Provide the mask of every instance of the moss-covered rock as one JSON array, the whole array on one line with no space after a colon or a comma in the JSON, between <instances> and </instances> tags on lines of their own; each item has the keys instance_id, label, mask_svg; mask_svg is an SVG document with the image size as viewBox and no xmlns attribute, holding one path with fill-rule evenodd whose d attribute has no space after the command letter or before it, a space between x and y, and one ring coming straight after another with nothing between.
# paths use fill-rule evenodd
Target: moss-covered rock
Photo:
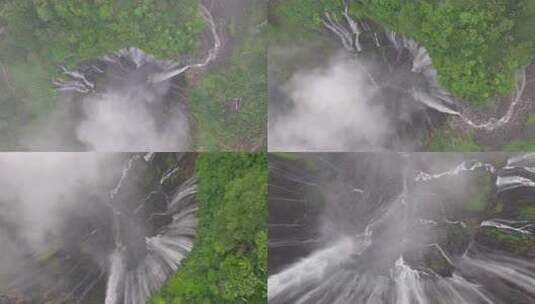
<instances>
[{"instance_id":1,"label":"moss-covered rock","mask_svg":"<svg viewBox=\"0 0 535 304\"><path fill-rule=\"evenodd\" d=\"M469 245L471 240L471 236L467 226L461 222L457 222L453 223L445 223L438 225L436 230L437 236L437 242L446 252L448 254L452 256L461 255L466 251Z\"/></svg>"},{"instance_id":2,"label":"moss-covered rock","mask_svg":"<svg viewBox=\"0 0 535 304\"><path fill-rule=\"evenodd\" d=\"M444 250L437 244L432 244L427 246L417 249L407 251L403 256L404 260L412 267L418 269L429 272L430 271L443 277L451 277L455 269L455 267L452 263L450 258Z\"/></svg>"},{"instance_id":3,"label":"moss-covered rock","mask_svg":"<svg viewBox=\"0 0 535 304\"><path fill-rule=\"evenodd\" d=\"M481 227L475 235L475 240L482 245L494 249L508 252L514 255L527 257L530 258L535 258L535 236L533 235L519 233L511 231L506 231L498 229L494 227Z\"/></svg>"},{"instance_id":4,"label":"moss-covered rock","mask_svg":"<svg viewBox=\"0 0 535 304\"><path fill-rule=\"evenodd\" d=\"M535 203L530 203L529 204L525 204L525 205L520 207L517 215L518 219L527 220L535 220Z\"/></svg>"},{"instance_id":5,"label":"moss-covered rock","mask_svg":"<svg viewBox=\"0 0 535 304\"><path fill-rule=\"evenodd\" d=\"M471 212L480 213L485 212L489 207L491 202L492 188L492 176L487 172L481 174L477 177L476 186L470 198L465 206L466 210Z\"/></svg>"},{"instance_id":6,"label":"moss-covered rock","mask_svg":"<svg viewBox=\"0 0 535 304\"><path fill-rule=\"evenodd\" d=\"M430 246L425 255L424 258L425 265L436 273L444 277L450 277L454 271L454 267L449 258L446 254L438 245L434 244L434 245Z\"/></svg>"},{"instance_id":7,"label":"moss-covered rock","mask_svg":"<svg viewBox=\"0 0 535 304\"><path fill-rule=\"evenodd\" d=\"M535 202L525 200L517 201L501 198L497 203L494 209L493 217L502 218L506 218L516 220L535 220Z\"/></svg>"}]
</instances>

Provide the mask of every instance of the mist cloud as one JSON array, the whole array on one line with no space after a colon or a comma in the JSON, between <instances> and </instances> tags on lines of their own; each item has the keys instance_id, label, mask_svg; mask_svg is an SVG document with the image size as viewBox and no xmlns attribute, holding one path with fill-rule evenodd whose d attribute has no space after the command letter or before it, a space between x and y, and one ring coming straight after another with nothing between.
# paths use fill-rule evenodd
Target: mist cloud
<instances>
[{"instance_id":1,"label":"mist cloud","mask_svg":"<svg viewBox=\"0 0 535 304\"><path fill-rule=\"evenodd\" d=\"M131 93L113 92L87 97L84 101L83 107L86 117L77 127L76 132L77 138L88 146L90 150L103 151L180 151L187 150L189 143L189 129L186 117L178 107L170 110L165 116L165 120L162 124L158 120L157 116L150 107L150 102L154 102L154 97L140 95L135 91Z\"/></svg>"},{"instance_id":2,"label":"mist cloud","mask_svg":"<svg viewBox=\"0 0 535 304\"><path fill-rule=\"evenodd\" d=\"M285 113L272 113L269 124L269 146L271 151L343 151L376 150L383 146L392 134L391 123L385 114L385 109L381 104L371 102L372 98L377 91L366 73L355 59L347 56L335 56L326 66L309 70L302 70L293 75L283 89L291 100L292 109Z\"/></svg>"},{"instance_id":3,"label":"mist cloud","mask_svg":"<svg viewBox=\"0 0 535 304\"><path fill-rule=\"evenodd\" d=\"M28 249L33 252L38 252L54 245L47 242L48 238L59 232L65 214L80 204L90 204L87 200L78 199L82 192L87 194L87 188L97 190L105 178L102 168L104 163L111 156L102 154L70 153L2 153L0 157L0 211L0 234L4 234L3 238L10 234L16 234L16 239ZM6 247L15 246L14 242L3 243ZM99 191L91 192L90 195L100 195ZM110 168L109 163L105 166Z\"/></svg>"},{"instance_id":4,"label":"mist cloud","mask_svg":"<svg viewBox=\"0 0 535 304\"><path fill-rule=\"evenodd\" d=\"M137 49L132 48L101 57L89 67L85 64L80 64L77 71L66 71L66 78L71 77L70 81L56 81L58 85L63 85L53 110L40 117L41 121L25 131L20 144L30 150L39 151L102 151L107 152L178 151L189 151L191 147L188 112L181 91L185 83L184 76L177 76L151 83L150 79L172 69L169 62L159 61ZM72 92L70 82L84 86L85 90Z\"/></svg>"}]
</instances>

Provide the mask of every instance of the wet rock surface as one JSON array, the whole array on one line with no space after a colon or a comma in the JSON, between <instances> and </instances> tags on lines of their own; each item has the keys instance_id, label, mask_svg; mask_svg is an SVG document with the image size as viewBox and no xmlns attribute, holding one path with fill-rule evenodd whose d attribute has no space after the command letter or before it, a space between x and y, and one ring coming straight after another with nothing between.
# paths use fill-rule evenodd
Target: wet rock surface
<instances>
[{"instance_id":1,"label":"wet rock surface","mask_svg":"<svg viewBox=\"0 0 535 304\"><path fill-rule=\"evenodd\" d=\"M528 234L512 231L505 231L492 227L481 227L475 235L475 240L481 245L494 250L504 251L510 254L528 258L535 259L535 235Z\"/></svg>"},{"instance_id":2,"label":"wet rock surface","mask_svg":"<svg viewBox=\"0 0 535 304\"><path fill-rule=\"evenodd\" d=\"M188 153L149 153L145 154L134 154L124 161L122 171L116 173L108 192L84 196L85 200L79 209L74 210L64 209L66 214L59 235L51 236L49 250L44 253L29 252L26 258L25 271L13 275L9 287L18 293L23 294L34 303L113 303L108 298L112 292L120 303L144 303L149 293L162 284L171 275L179 270L181 260L191 251L196 227L196 208L194 196L196 192L195 178L192 179L196 154ZM119 263L120 267L114 268L115 263ZM113 256L120 258L114 261Z\"/></svg>"},{"instance_id":3,"label":"wet rock surface","mask_svg":"<svg viewBox=\"0 0 535 304\"><path fill-rule=\"evenodd\" d=\"M311 303L363 302L372 299L378 303L390 303L398 301L440 303L510 303L529 304L535 298L534 227L532 221L518 218L519 214L529 215L529 199L534 197L531 170L535 158L528 155L455 155L437 158L432 155L377 156L361 152L358 156L348 154L314 155L295 160L279 158L276 163L287 170L276 173L281 181L291 176L295 188L310 182L324 197L325 202L321 208L302 202L316 212L316 223L304 229L314 230L318 238L314 247L305 249L297 243L288 252L272 250L274 264L270 264L269 291L268 298L274 303L298 302ZM296 164L310 162L316 171L295 170ZM279 194L276 199L269 198L269 203L286 204ZM277 234L282 243L285 227L279 227ZM292 197L297 200L305 196L295 192ZM290 214L270 218L271 223ZM297 209L289 213L303 214ZM291 251L291 258L284 258Z\"/></svg>"},{"instance_id":4,"label":"wet rock surface","mask_svg":"<svg viewBox=\"0 0 535 304\"><path fill-rule=\"evenodd\" d=\"M450 258L438 244L433 244L421 249L409 251L403 254L404 259L412 268L416 269L420 269L425 272L430 270L433 273L435 273L443 277L451 277L455 269L455 267L452 263Z\"/></svg>"},{"instance_id":5,"label":"wet rock surface","mask_svg":"<svg viewBox=\"0 0 535 304\"><path fill-rule=\"evenodd\" d=\"M4 295L0 294L0 304L25 304L30 302L27 302L23 299L19 297L15 296Z\"/></svg>"}]
</instances>

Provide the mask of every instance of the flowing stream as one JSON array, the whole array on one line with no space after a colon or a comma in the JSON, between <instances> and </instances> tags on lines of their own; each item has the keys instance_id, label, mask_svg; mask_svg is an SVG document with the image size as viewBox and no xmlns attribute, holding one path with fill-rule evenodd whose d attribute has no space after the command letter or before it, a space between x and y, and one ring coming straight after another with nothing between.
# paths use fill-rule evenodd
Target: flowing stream
<instances>
[{"instance_id":1,"label":"flowing stream","mask_svg":"<svg viewBox=\"0 0 535 304\"><path fill-rule=\"evenodd\" d=\"M63 103L57 110L55 116L41 132L57 134L56 129L64 131L62 135L54 139L42 140L43 135L29 136L28 145L43 151L42 145L51 146L45 150L57 150L59 145L78 150L91 150L117 152L126 151L158 151L167 152L191 150L192 140L190 129L191 116L186 94L187 80L186 72L193 69L204 69L224 57L222 18L215 19L208 7L212 1L200 1L199 6L199 15L205 21L206 29L199 38L203 43L198 55L181 55L169 60L162 60L135 47L129 47L80 63L72 70L61 66L62 74L54 82L56 90L61 92L60 97Z\"/></svg>"},{"instance_id":2,"label":"flowing stream","mask_svg":"<svg viewBox=\"0 0 535 304\"><path fill-rule=\"evenodd\" d=\"M326 12L323 22L324 26L337 37L340 42L347 51L359 53L363 51L363 44L360 40L364 35L369 36L368 40L373 40L375 47L382 47L386 46L393 47L398 50L398 58L403 50L407 50L412 59L412 72L422 75L427 80L427 88L415 87L406 88L407 92L418 102L438 112L459 117L467 125L474 129L490 132L505 126L512 121L519 108L519 104L526 102L522 98L527 84L525 67L519 72L517 88L506 111L502 116L489 118L485 120L471 118L460 109L469 107L466 103L458 100L438 84L437 72L433 67L431 57L426 49L413 40L397 33L393 32L381 33L374 29L365 21L353 19L349 13L349 1L345 1L345 8L342 13L343 21L338 21ZM369 73L371 80L375 78ZM377 87L377 81L372 82ZM383 36L387 39L378 39Z\"/></svg>"},{"instance_id":3,"label":"flowing stream","mask_svg":"<svg viewBox=\"0 0 535 304\"><path fill-rule=\"evenodd\" d=\"M72 91L84 94L92 93L96 87L96 83L87 79L93 78L85 74L98 73L96 74L104 73L104 67L107 64L117 65L123 70L125 61L133 63L136 70L148 65L154 66L154 71L147 76L147 85L154 85L167 81L177 76L182 74L192 68L202 68L208 65L217 58L221 47L221 39L219 35L217 26L211 13L201 2L199 8L201 16L208 25L213 38L213 46L207 53L205 57L198 62L186 64L179 63L173 60L167 61L163 61L159 60L137 48L133 47L120 50L115 53L102 56L97 61L87 65L83 65L81 70L76 70L72 71L62 67L63 73L68 79L59 79L54 82L58 91L68 92Z\"/></svg>"}]
</instances>

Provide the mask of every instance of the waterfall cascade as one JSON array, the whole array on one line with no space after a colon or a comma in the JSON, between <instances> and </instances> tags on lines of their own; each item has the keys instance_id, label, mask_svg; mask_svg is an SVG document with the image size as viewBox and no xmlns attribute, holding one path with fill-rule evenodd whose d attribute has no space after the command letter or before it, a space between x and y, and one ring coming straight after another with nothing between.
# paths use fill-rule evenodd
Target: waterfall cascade
<instances>
[{"instance_id":1,"label":"waterfall cascade","mask_svg":"<svg viewBox=\"0 0 535 304\"><path fill-rule=\"evenodd\" d=\"M159 60L137 48L131 47L120 50L115 53L104 55L90 63L81 65L78 70L69 70L64 67L61 68L66 79L58 79L53 82L59 92L76 92L82 94L87 94L92 93L98 88L94 80L87 80L97 78L93 75L103 74L109 65L116 66L121 70L130 69L138 70L147 66L151 66L153 71L147 76L146 85L155 85L169 80L183 73L192 68L203 68L209 64L217 58L221 45L221 40L218 31L217 26L211 13L203 4L199 4L200 13L202 17L208 25L213 38L213 45L204 58L197 63L194 62L185 64L171 60L165 61ZM130 64L132 67L127 68Z\"/></svg>"},{"instance_id":2,"label":"waterfall cascade","mask_svg":"<svg viewBox=\"0 0 535 304\"><path fill-rule=\"evenodd\" d=\"M433 68L432 59L427 49L411 39L392 31L378 34L366 21L353 19L349 13L349 1L345 1L345 8L342 14L344 22L336 20L331 13L326 13L323 22L324 26L335 35L347 51L361 53L364 49L360 40L365 35L372 37L376 47L391 46L398 50L398 58L403 50L407 50L412 58L412 65L411 72L420 74L427 80L427 89L412 87L407 89L413 99L438 112L459 117L465 124L474 129L490 132L505 126L510 123L519 109L519 104L527 102L522 99L526 86L526 68L519 72L517 88L506 111L502 116L490 118L484 122L471 118L460 109L469 107L466 103L457 99L442 88L438 81L437 71ZM380 35L383 39L379 39Z\"/></svg>"},{"instance_id":3,"label":"waterfall cascade","mask_svg":"<svg viewBox=\"0 0 535 304\"><path fill-rule=\"evenodd\" d=\"M193 240L195 236L197 223L196 216L197 208L194 198L197 191L196 180L192 177L179 186L171 200L167 202L167 206L163 213L150 215L154 216L171 216L170 222L164 226L153 236L145 237L146 251L145 255L130 269L125 270L123 264L123 256L128 248L128 244L122 240L120 235L116 237L115 243L116 247L110 257L110 264L105 304L143 304L152 292L159 289L167 279L179 269L182 261L193 248ZM113 206L113 199L120 189L124 179L128 178L129 173L133 166L133 162L141 158L136 154L128 162L116 187L112 190L111 194ZM159 180L160 186L180 171L180 167L175 167L164 173ZM121 219L113 218L118 223ZM114 209L114 214L120 213Z\"/></svg>"},{"instance_id":4,"label":"waterfall cascade","mask_svg":"<svg viewBox=\"0 0 535 304\"><path fill-rule=\"evenodd\" d=\"M187 153L149 153L133 155L126 159L113 159L114 167L119 169L96 188L81 189L88 192L107 187L107 192L88 195L81 205L89 211L75 210L75 214L84 214L80 216L65 215L64 228L48 242L49 251L41 253L29 253L26 261L30 270L17 275L9 287L35 302L73 303L142 304L173 275L180 270L181 264L193 248L197 225L197 206L195 197L197 193L197 182L191 168L195 155ZM123 163L122 168L116 164L119 160Z\"/></svg>"},{"instance_id":5,"label":"waterfall cascade","mask_svg":"<svg viewBox=\"0 0 535 304\"><path fill-rule=\"evenodd\" d=\"M463 303L532 303L535 299L535 263L524 255L534 254L527 251L521 254L486 235L495 231L513 237L531 237L535 231L535 221L511 218L508 208L516 208L511 201L519 191L525 196L532 192L535 175L525 169L535 164L529 155L512 156L505 161L496 162L483 159L464 160L449 170L423 170L419 156L391 157L402 163L400 171L390 168L383 173L381 161L388 163L392 160L379 160L373 157L359 156L355 162L343 160L334 167L321 165L320 157L315 158L316 175L331 181L338 175L351 179L341 182L322 184L321 178L299 185L298 175L309 176L307 169L280 170L284 167L279 164L274 182L279 188L283 179L295 185L285 193L291 195L301 188L313 191L318 188L325 194L325 204L317 220L311 221L320 224L326 237L322 238L307 252L300 253L301 257L286 263L284 267L278 266L268 279L269 303L396 303L400 304ZM464 184L476 181L483 175L489 176L494 195L506 198L503 211L482 217L452 211L467 204L465 197L455 198L462 190L455 190L455 181ZM302 212L307 218L314 214L310 208L317 208L312 201ZM282 200L279 194L270 198L270 204ZM296 243L288 243L288 250L296 251ZM348 162L357 165L357 173L348 167ZM291 205L305 204L294 200L284 202ZM467 229L474 229L475 237L471 239ZM276 232L283 227L281 223L276 222ZM273 248L273 253L277 254L280 248ZM272 261L281 263L275 256ZM505 178L515 182L504 182Z\"/></svg>"}]
</instances>

